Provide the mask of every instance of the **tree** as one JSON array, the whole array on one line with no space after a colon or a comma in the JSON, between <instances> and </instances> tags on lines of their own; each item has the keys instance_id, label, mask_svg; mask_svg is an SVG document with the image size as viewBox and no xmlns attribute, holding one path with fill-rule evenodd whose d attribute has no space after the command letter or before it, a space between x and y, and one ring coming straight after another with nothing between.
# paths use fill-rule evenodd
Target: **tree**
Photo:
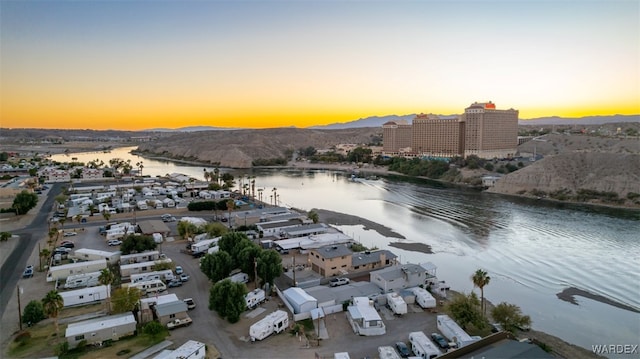
<instances>
[{"instance_id":1,"label":"tree","mask_svg":"<svg viewBox=\"0 0 640 359\"><path fill-rule=\"evenodd\" d=\"M215 238L223 235L228 232L228 230L226 226L218 222L212 222L214 223L209 223L205 225L204 229L206 233Z\"/></svg>"},{"instance_id":2,"label":"tree","mask_svg":"<svg viewBox=\"0 0 640 359\"><path fill-rule=\"evenodd\" d=\"M491 314L494 320L501 325L504 330L514 333L518 328L528 328L531 324L531 318L527 315L522 315L521 310L518 306L504 302L501 302L491 310Z\"/></svg>"},{"instance_id":3,"label":"tree","mask_svg":"<svg viewBox=\"0 0 640 359\"><path fill-rule=\"evenodd\" d=\"M10 232L6 232L2 231L4 232L0 232L0 241L4 242L9 240L8 239L12 236Z\"/></svg>"},{"instance_id":4,"label":"tree","mask_svg":"<svg viewBox=\"0 0 640 359\"><path fill-rule=\"evenodd\" d=\"M223 251L219 251L212 254L208 254L204 256L201 262L201 269L204 274L214 283L226 278L229 274L234 268L233 264L233 260L227 252Z\"/></svg>"},{"instance_id":5,"label":"tree","mask_svg":"<svg viewBox=\"0 0 640 359\"><path fill-rule=\"evenodd\" d=\"M268 250L263 250L258 259L257 268L258 274L265 284L266 283L273 284L274 280L282 274L282 260L278 252L274 250L270 249Z\"/></svg>"},{"instance_id":6,"label":"tree","mask_svg":"<svg viewBox=\"0 0 640 359\"><path fill-rule=\"evenodd\" d=\"M177 225L178 234L184 238L184 239L188 239L198 231L198 227L194 224L188 221L180 220Z\"/></svg>"},{"instance_id":7,"label":"tree","mask_svg":"<svg viewBox=\"0 0 640 359\"><path fill-rule=\"evenodd\" d=\"M235 283L227 279L217 283L210 289L209 308L211 310L215 310L222 318L226 318L231 323L236 323L240 318L241 313L246 309L246 304L244 298L247 292L246 287L243 283Z\"/></svg>"},{"instance_id":8,"label":"tree","mask_svg":"<svg viewBox=\"0 0 640 359\"><path fill-rule=\"evenodd\" d=\"M372 150L368 148L357 147L348 153L347 158L348 161L357 163L362 162L370 162L372 159Z\"/></svg>"},{"instance_id":9,"label":"tree","mask_svg":"<svg viewBox=\"0 0 640 359\"><path fill-rule=\"evenodd\" d=\"M105 221L109 221L109 220L111 217L111 213L109 212L110 211L104 210L102 212L103 218L104 216Z\"/></svg>"},{"instance_id":10,"label":"tree","mask_svg":"<svg viewBox=\"0 0 640 359\"><path fill-rule=\"evenodd\" d=\"M257 245L251 241L247 240L249 244L240 249L236 258L236 266L240 268L244 273L247 273L252 280L255 280L255 262L260 255L263 250Z\"/></svg>"},{"instance_id":11,"label":"tree","mask_svg":"<svg viewBox=\"0 0 640 359\"><path fill-rule=\"evenodd\" d=\"M58 322L58 316L64 304L63 299L60 295L56 290L50 290L42 300L43 309L45 314L49 317L54 318L54 324L57 335L59 333Z\"/></svg>"},{"instance_id":12,"label":"tree","mask_svg":"<svg viewBox=\"0 0 640 359\"><path fill-rule=\"evenodd\" d=\"M113 304L113 313L123 313L131 311L135 309L142 295L142 293L139 289L131 287L125 288L119 288L113 291L111 301Z\"/></svg>"},{"instance_id":13,"label":"tree","mask_svg":"<svg viewBox=\"0 0 640 359\"><path fill-rule=\"evenodd\" d=\"M151 236L143 235L138 236L132 235L128 235L123 241L120 247L121 252L125 255L133 253L139 253L151 250L156 250L157 244Z\"/></svg>"},{"instance_id":14,"label":"tree","mask_svg":"<svg viewBox=\"0 0 640 359\"><path fill-rule=\"evenodd\" d=\"M445 310L450 316L464 328L466 329L470 328L481 329L485 328L487 324L479 309L480 302L478 299L476 294L472 292L468 295L461 294L456 296L446 305Z\"/></svg>"},{"instance_id":15,"label":"tree","mask_svg":"<svg viewBox=\"0 0 640 359\"><path fill-rule=\"evenodd\" d=\"M110 289L115 279L115 275L107 268L100 270L100 274L98 280L101 285L105 285L108 289L106 307L107 305L107 313L110 313Z\"/></svg>"},{"instance_id":16,"label":"tree","mask_svg":"<svg viewBox=\"0 0 640 359\"><path fill-rule=\"evenodd\" d=\"M484 300L484 294L483 290L485 286L489 284L491 278L489 277L487 272L481 269L478 269L471 278L473 282L475 287L478 287L481 291L481 311L484 316L486 314L486 310Z\"/></svg>"},{"instance_id":17,"label":"tree","mask_svg":"<svg viewBox=\"0 0 640 359\"><path fill-rule=\"evenodd\" d=\"M35 193L27 191L28 190L24 190L15 196L12 206L15 210L17 215L21 215L26 214L29 210L33 208L37 205L38 199L37 195Z\"/></svg>"},{"instance_id":18,"label":"tree","mask_svg":"<svg viewBox=\"0 0 640 359\"><path fill-rule=\"evenodd\" d=\"M218 242L218 244L220 251L224 251L228 253L232 258L236 258L237 253L239 252L238 247L243 240L247 240L248 242L248 238L245 233L235 232L230 232L223 235Z\"/></svg>"},{"instance_id":19,"label":"tree","mask_svg":"<svg viewBox=\"0 0 640 359\"><path fill-rule=\"evenodd\" d=\"M46 318L43 305L41 301L31 300L24 309L22 318L22 322L28 325L32 325Z\"/></svg>"},{"instance_id":20,"label":"tree","mask_svg":"<svg viewBox=\"0 0 640 359\"><path fill-rule=\"evenodd\" d=\"M42 263L43 259L48 259L51 255L51 251L47 248L42 248L39 254L40 262L40 271L44 270L43 269L43 265Z\"/></svg>"},{"instance_id":21,"label":"tree","mask_svg":"<svg viewBox=\"0 0 640 359\"><path fill-rule=\"evenodd\" d=\"M308 212L308 218L312 220L314 224L319 222L319 215L316 211L312 210Z\"/></svg>"}]
</instances>

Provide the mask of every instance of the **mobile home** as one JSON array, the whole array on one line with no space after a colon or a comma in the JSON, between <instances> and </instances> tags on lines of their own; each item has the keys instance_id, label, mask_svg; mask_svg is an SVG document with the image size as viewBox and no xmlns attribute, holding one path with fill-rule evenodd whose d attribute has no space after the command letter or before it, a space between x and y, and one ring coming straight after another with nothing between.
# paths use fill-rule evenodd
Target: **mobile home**
<instances>
[{"instance_id":1,"label":"mobile home","mask_svg":"<svg viewBox=\"0 0 640 359\"><path fill-rule=\"evenodd\" d=\"M160 251L146 251L148 252L134 253L135 254L121 255L120 260L121 265L143 262L154 261L160 259Z\"/></svg>"},{"instance_id":2,"label":"mobile home","mask_svg":"<svg viewBox=\"0 0 640 359\"><path fill-rule=\"evenodd\" d=\"M138 263L134 263L120 266L122 280L128 279L134 274L148 273L154 271L155 265L162 263L171 263L171 259L165 259L154 261L150 261Z\"/></svg>"},{"instance_id":3,"label":"mobile home","mask_svg":"<svg viewBox=\"0 0 640 359\"><path fill-rule=\"evenodd\" d=\"M387 299L387 306L392 310L394 314L398 315L402 315L407 313L407 305L401 296L397 293L393 292L386 295Z\"/></svg>"},{"instance_id":4,"label":"mobile home","mask_svg":"<svg viewBox=\"0 0 640 359\"><path fill-rule=\"evenodd\" d=\"M47 282L52 282L65 279L70 276L80 274L82 274L100 271L103 269L107 268L107 261L103 259L104 260L99 260L80 262L73 263L57 266L53 266L49 268L46 278Z\"/></svg>"},{"instance_id":5,"label":"mobile home","mask_svg":"<svg viewBox=\"0 0 640 359\"><path fill-rule=\"evenodd\" d=\"M70 323L66 329L65 336L70 348L75 348L80 342L85 341L90 345L97 345L101 346L105 341L116 341L123 337L133 335L136 330L136 321L134 315L129 312L120 314L96 318L80 322Z\"/></svg>"},{"instance_id":6,"label":"mobile home","mask_svg":"<svg viewBox=\"0 0 640 359\"><path fill-rule=\"evenodd\" d=\"M427 337L422 330L418 332L412 332L409 334L409 338L411 345L412 350L415 355L423 359L429 359L434 358L442 354L440 351Z\"/></svg>"},{"instance_id":7,"label":"mobile home","mask_svg":"<svg viewBox=\"0 0 640 359\"><path fill-rule=\"evenodd\" d=\"M92 287L68 291L63 291L59 293L63 300L63 306L65 307L78 306L92 303L104 300L108 297L110 289L108 285L104 285L100 286Z\"/></svg>"},{"instance_id":8,"label":"mobile home","mask_svg":"<svg viewBox=\"0 0 640 359\"><path fill-rule=\"evenodd\" d=\"M382 359L401 359L401 358L393 347L389 346L379 346L378 348L379 358Z\"/></svg>"},{"instance_id":9,"label":"mobile home","mask_svg":"<svg viewBox=\"0 0 640 359\"><path fill-rule=\"evenodd\" d=\"M220 238L221 237L217 237L212 239L202 240L192 244L191 247L191 251L194 253L201 252L205 252L211 247L212 247L216 246Z\"/></svg>"},{"instance_id":10,"label":"mobile home","mask_svg":"<svg viewBox=\"0 0 640 359\"><path fill-rule=\"evenodd\" d=\"M137 201L136 206L139 210L144 210L148 209L148 206L146 200L140 200L142 201Z\"/></svg>"},{"instance_id":11,"label":"mobile home","mask_svg":"<svg viewBox=\"0 0 640 359\"><path fill-rule=\"evenodd\" d=\"M111 252L92 249L82 248L74 251L71 257L86 261L97 260L106 260L109 264L113 264L117 263L120 259L121 252L119 251Z\"/></svg>"}]
</instances>

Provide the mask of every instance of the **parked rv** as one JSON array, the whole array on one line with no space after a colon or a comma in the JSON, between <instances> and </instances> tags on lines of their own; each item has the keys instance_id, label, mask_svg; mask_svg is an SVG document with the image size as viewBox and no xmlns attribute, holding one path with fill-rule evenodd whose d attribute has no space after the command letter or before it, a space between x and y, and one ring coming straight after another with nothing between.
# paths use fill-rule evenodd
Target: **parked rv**
<instances>
[{"instance_id":1,"label":"parked rv","mask_svg":"<svg viewBox=\"0 0 640 359\"><path fill-rule=\"evenodd\" d=\"M440 351L427 337L423 332L419 331L420 332L411 332L409 335L409 339L411 344L412 350L416 356L425 359L429 359L434 358L442 354Z\"/></svg>"},{"instance_id":2,"label":"parked rv","mask_svg":"<svg viewBox=\"0 0 640 359\"><path fill-rule=\"evenodd\" d=\"M422 309L435 308L436 306L436 299L426 290L419 287L415 287L410 289L414 293L416 302Z\"/></svg>"},{"instance_id":3,"label":"parked rv","mask_svg":"<svg viewBox=\"0 0 640 359\"><path fill-rule=\"evenodd\" d=\"M252 309L256 307L260 304L266 301L265 291L259 288L252 291L245 295L245 300L247 309Z\"/></svg>"},{"instance_id":4,"label":"parked rv","mask_svg":"<svg viewBox=\"0 0 640 359\"><path fill-rule=\"evenodd\" d=\"M101 272L90 272L90 273L74 275L67 277L64 286L65 289L71 289L83 287L91 287L99 285L99 279Z\"/></svg>"},{"instance_id":5,"label":"parked rv","mask_svg":"<svg viewBox=\"0 0 640 359\"><path fill-rule=\"evenodd\" d=\"M387 306L391 309L394 314L398 315L402 315L407 313L407 305L401 296L397 293L389 293L386 295L387 301Z\"/></svg>"},{"instance_id":6,"label":"parked rv","mask_svg":"<svg viewBox=\"0 0 640 359\"><path fill-rule=\"evenodd\" d=\"M134 283L130 283L127 287L134 288L138 288L144 294L156 293L164 291L167 289L166 285L160 280L152 280L150 281L146 281Z\"/></svg>"},{"instance_id":7,"label":"parked rv","mask_svg":"<svg viewBox=\"0 0 640 359\"><path fill-rule=\"evenodd\" d=\"M379 358L382 359L400 359L400 357L393 347L389 346L379 346L378 348Z\"/></svg>"},{"instance_id":8,"label":"parked rv","mask_svg":"<svg viewBox=\"0 0 640 359\"><path fill-rule=\"evenodd\" d=\"M453 347L459 348L465 346L474 342L480 339L479 337L472 337L468 334L452 319L447 315L437 315L437 328L450 342L454 343Z\"/></svg>"},{"instance_id":9,"label":"parked rv","mask_svg":"<svg viewBox=\"0 0 640 359\"><path fill-rule=\"evenodd\" d=\"M281 310L277 310L254 324L250 328L250 335L251 341L262 340L274 333L278 334L285 330L289 324L289 320L287 312Z\"/></svg>"}]
</instances>

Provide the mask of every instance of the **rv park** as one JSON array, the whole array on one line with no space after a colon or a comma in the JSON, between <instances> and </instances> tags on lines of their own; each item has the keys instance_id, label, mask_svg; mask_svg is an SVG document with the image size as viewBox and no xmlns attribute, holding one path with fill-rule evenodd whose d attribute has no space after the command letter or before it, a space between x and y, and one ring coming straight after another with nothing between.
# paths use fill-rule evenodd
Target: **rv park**
<instances>
[{"instance_id":1,"label":"rv park","mask_svg":"<svg viewBox=\"0 0 640 359\"><path fill-rule=\"evenodd\" d=\"M425 275L440 283L435 276L435 270L429 264L408 266L388 265L374 271L382 273L374 278L370 270L349 274L349 283L334 287L329 285L330 276L321 276L313 270L312 256L325 253L328 257L344 249L336 245L302 248L295 245L285 246L286 239L279 244L285 274L275 282L278 289L272 291L256 304L250 304L237 323L229 324L208 308L210 281L199 269L199 259L184 250L188 240L178 238L176 226L181 218L195 216L183 207L141 210L136 213L117 213L108 222L137 222L152 221L161 222L162 215L169 214L179 220L165 223L169 230L159 247L157 254L150 254L152 261L170 260L174 268L179 265L190 278L179 286L149 292L143 302L155 302L156 318L169 328L175 319L163 318L158 307L174 307L187 298L192 298L196 308L178 308L176 313L190 319L187 325L172 329L165 341L135 358L153 358L164 349L178 347L193 340L206 345L208 358L230 357L235 358L265 357L332 358L338 353L348 352L351 358L378 357L378 346L395 346L397 342L404 342L419 355L430 356L416 351L418 347L409 341L410 333L424 332L427 337L436 332L446 334L437 325L438 315L443 315L443 307L448 297L446 285L427 303L419 300L419 291L403 293L406 303L386 306L386 298L392 298L382 294L390 282L386 276L393 275L393 280ZM47 245L47 233L41 233L38 243L25 262L37 268L32 278L19 278L15 295L9 300L2 319L2 339L5 356L14 336L19 330L17 294L21 297L21 308L30 300L43 298L54 286L55 281L47 281L47 271L40 271L38 249ZM118 248L109 245L105 237L100 234L100 228L108 223L103 218L96 216L79 223L67 222L62 230L76 234L65 237L74 243L74 252L89 249L98 253L113 253ZM61 336L78 322L105 322L106 318L128 322L129 318L107 318L103 299L84 306L73 306L63 309L59 319ZM279 329L280 333L269 333L255 337L250 334L252 326L275 312L287 312L286 328ZM3 222L3 228L18 229L26 226L37 212L44 213L48 219L55 210L51 201L43 201L30 213L14 223ZM115 341L108 347L95 349L94 355L110 357L125 349L132 355L147 348L132 345L130 341ZM4 263L19 239L14 238L2 244L1 256ZM311 317L313 327L295 334L293 330L299 320ZM36 352L29 352L25 357L51 356L51 347L43 346ZM47 319L30 330L46 326L52 331L51 320ZM254 293L255 283L247 282L247 292ZM350 299L355 303L347 308L342 304ZM507 340L500 332L493 340ZM63 283L59 279L58 290L65 292ZM400 274L383 273L386 268ZM278 225L264 226L267 231ZM16 269L16 276L23 271L21 267ZM421 277L420 284L426 284L425 278ZM409 282L398 287L409 287ZM296 215L287 210L288 215Z\"/></svg>"}]
</instances>

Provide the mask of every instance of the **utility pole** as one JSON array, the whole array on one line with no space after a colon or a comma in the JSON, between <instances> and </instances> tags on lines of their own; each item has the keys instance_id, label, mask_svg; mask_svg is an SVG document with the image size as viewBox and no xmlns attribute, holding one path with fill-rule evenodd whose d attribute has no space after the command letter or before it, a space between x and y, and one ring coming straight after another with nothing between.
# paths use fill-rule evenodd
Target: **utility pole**
<instances>
[{"instance_id":1,"label":"utility pole","mask_svg":"<svg viewBox=\"0 0 640 359\"><path fill-rule=\"evenodd\" d=\"M258 282L257 269L257 258L254 258L254 273L255 287L257 290L258 286Z\"/></svg>"},{"instance_id":2,"label":"utility pole","mask_svg":"<svg viewBox=\"0 0 640 359\"><path fill-rule=\"evenodd\" d=\"M293 265L292 269L293 273L293 286L295 287L297 286L296 277L295 259L295 254L293 254Z\"/></svg>"},{"instance_id":3,"label":"utility pole","mask_svg":"<svg viewBox=\"0 0 640 359\"><path fill-rule=\"evenodd\" d=\"M17 294L18 304L19 322L19 326L21 332L22 330L22 318L21 311L20 294L20 288L21 287L17 286Z\"/></svg>"}]
</instances>

